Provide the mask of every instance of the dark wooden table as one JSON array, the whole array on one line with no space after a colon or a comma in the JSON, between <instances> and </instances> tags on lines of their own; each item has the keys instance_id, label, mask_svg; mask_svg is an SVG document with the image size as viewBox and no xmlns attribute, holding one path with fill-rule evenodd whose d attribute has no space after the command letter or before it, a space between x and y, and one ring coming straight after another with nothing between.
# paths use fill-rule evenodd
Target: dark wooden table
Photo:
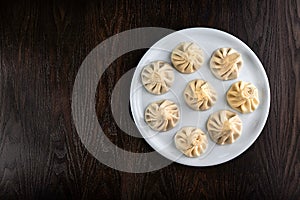
<instances>
[{"instance_id":1,"label":"dark wooden table","mask_svg":"<svg viewBox=\"0 0 300 200\"><path fill-rule=\"evenodd\" d=\"M133 1L63 2L58 0L53 2L45 1L27 2L1 1L0 8L0 167L0 199L136 199L296 199L300 199L300 154L299 105L300 93L299 89L300 47L300 0L240 1L165 1ZM192 27L211 27L226 31L240 38L258 55L264 66L269 78L271 90L271 104L269 118L259 138L248 150L235 159L217 166L200 168L189 167L174 163L157 171L145 173L128 173L115 170L102 164L89 153L81 142L76 130L71 114L71 103L72 91L76 75L81 64L90 51L107 38L123 31L138 27L162 27L177 30ZM110 105L112 91L119 78L129 70L135 67L146 50L142 49L125 54L111 64L99 81L96 104L98 120L106 135L117 146L128 151L140 153L154 151L143 139L130 136L119 129L112 116Z\"/></svg>"}]
</instances>

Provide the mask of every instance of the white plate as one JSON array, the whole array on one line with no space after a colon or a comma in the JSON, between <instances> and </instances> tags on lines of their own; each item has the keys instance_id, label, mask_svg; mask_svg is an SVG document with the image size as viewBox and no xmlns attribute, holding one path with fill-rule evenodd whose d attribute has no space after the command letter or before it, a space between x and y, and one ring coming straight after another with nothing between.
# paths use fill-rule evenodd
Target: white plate
<instances>
[{"instance_id":1,"label":"white plate","mask_svg":"<svg viewBox=\"0 0 300 200\"><path fill-rule=\"evenodd\" d=\"M231 160L242 153L253 144L261 132L267 119L270 105L270 90L267 76L261 62L252 50L240 40L229 34L215 29L205 28L191 28L175 32L163 38L156 43L148 50L140 61L136 69L132 80L130 92L130 101L133 117L140 132L147 142L158 152L165 157L178 163L193 166L207 166L216 165ZM260 101L260 105L253 113L247 114L238 113L243 123L243 132L239 139L233 144L221 146L214 143L208 135L209 145L205 153L199 157L195 158L189 158L184 156L181 152L176 149L174 142L174 136L179 129L185 126L195 126L200 128L207 133L206 124L209 115L216 111L224 109L235 111L229 107L226 101L226 93L230 86L238 80L248 81L252 83L258 88ZM182 74L174 69L175 75L175 80L170 91L162 95L153 95L147 92L143 86L140 77L141 71L144 66L155 60L162 60L171 63L170 56L172 51L177 44L186 41L191 41L196 43L203 49L205 56L205 61L203 66L197 72L190 74ZM157 132L148 127L144 120L144 111L148 104L161 99L169 99L180 105L180 121L174 129L166 132ZM212 54L215 50L222 47L232 47L241 53L244 63L239 78L229 81L222 81L216 78L209 69L209 61ZM186 104L183 97L183 91L189 81L197 78L206 80L213 85L218 94L217 102L212 108L207 111L195 111L189 108Z\"/></svg>"}]
</instances>

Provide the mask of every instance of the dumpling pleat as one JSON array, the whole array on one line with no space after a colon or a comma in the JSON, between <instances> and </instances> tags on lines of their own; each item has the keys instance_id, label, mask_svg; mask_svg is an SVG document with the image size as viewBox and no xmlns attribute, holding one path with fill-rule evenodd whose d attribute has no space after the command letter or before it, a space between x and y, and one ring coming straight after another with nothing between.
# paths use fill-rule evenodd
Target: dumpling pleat
<instances>
[{"instance_id":1,"label":"dumpling pleat","mask_svg":"<svg viewBox=\"0 0 300 200\"><path fill-rule=\"evenodd\" d=\"M210 68L213 73L218 79L225 80L231 80L237 78L243 62L242 59L241 54L238 53L238 52L231 48L221 48L217 50L216 50L212 56L210 62Z\"/></svg>"},{"instance_id":2,"label":"dumpling pleat","mask_svg":"<svg viewBox=\"0 0 300 200\"><path fill-rule=\"evenodd\" d=\"M153 130L160 131L167 131L175 127L179 120L180 119L179 110L178 106L173 102L169 100L163 100L161 101L155 102L149 105L148 106L145 111L145 121Z\"/></svg>"},{"instance_id":3,"label":"dumpling pleat","mask_svg":"<svg viewBox=\"0 0 300 200\"><path fill-rule=\"evenodd\" d=\"M242 131L242 122L241 120L236 113L232 112L228 110L224 110L213 113L210 117L207 122L207 127L209 134L213 141L214 141L218 144L222 145L226 144L230 144L236 141L237 138L241 135Z\"/></svg>"}]
</instances>

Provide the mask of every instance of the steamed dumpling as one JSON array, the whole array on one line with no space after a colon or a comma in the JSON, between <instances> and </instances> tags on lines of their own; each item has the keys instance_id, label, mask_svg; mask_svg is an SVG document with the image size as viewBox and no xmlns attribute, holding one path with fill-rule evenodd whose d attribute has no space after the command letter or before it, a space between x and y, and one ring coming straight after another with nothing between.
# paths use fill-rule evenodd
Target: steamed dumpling
<instances>
[{"instance_id":1,"label":"steamed dumpling","mask_svg":"<svg viewBox=\"0 0 300 200\"><path fill-rule=\"evenodd\" d=\"M210 61L210 66L211 70L215 76L219 79L224 80L229 80L236 79L238 76L243 63L242 59L241 54L232 48L221 48L217 50L213 53L213 54Z\"/></svg>"},{"instance_id":2,"label":"steamed dumpling","mask_svg":"<svg viewBox=\"0 0 300 200\"><path fill-rule=\"evenodd\" d=\"M141 76L142 82L146 90L153 94L157 94L157 95L166 93L170 88L172 85L174 81L174 72L173 67L169 64L165 62L161 61L155 61L149 64L150 65L145 66L141 73Z\"/></svg>"},{"instance_id":3,"label":"steamed dumpling","mask_svg":"<svg viewBox=\"0 0 300 200\"><path fill-rule=\"evenodd\" d=\"M154 102L149 105L148 106L145 111L145 120L148 125L154 130L159 131L167 131L175 127L178 122L180 118L179 109L177 105L173 102L169 100L162 100L160 101Z\"/></svg>"},{"instance_id":4,"label":"steamed dumpling","mask_svg":"<svg viewBox=\"0 0 300 200\"><path fill-rule=\"evenodd\" d=\"M230 106L234 109L242 113L249 113L254 111L258 106L260 102L258 96L258 91L256 87L251 83L242 81L237 81L239 82L234 83L228 91L227 94L227 101Z\"/></svg>"},{"instance_id":5,"label":"steamed dumpling","mask_svg":"<svg viewBox=\"0 0 300 200\"><path fill-rule=\"evenodd\" d=\"M203 80L196 79L189 82L184 91L184 98L186 102L189 107L195 110L199 110L203 111L208 109L212 107L216 102L217 98L217 94L213 87L207 82Z\"/></svg>"},{"instance_id":6,"label":"steamed dumpling","mask_svg":"<svg viewBox=\"0 0 300 200\"><path fill-rule=\"evenodd\" d=\"M207 129L210 136L213 141L220 145L229 144L231 144L237 140L240 136L242 132L242 122L238 115L235 113L228 110L224 110L213 113L210 117L207 122Z\"/></svg>"},{"instance_id":7,"label":"steamed dumpling","mask_svg":"<svg viewBox=\"0 0 300 200\"><path fill-rule=\"evenodd\" d=\"M175 141L176 148L189 157L197 157L204 153L207 148L208 144L207 136L206 135L202 130L195 127L184 127L177 132L174 139Z\"/></svg>"},{"instance_id":8,"label":"steamed dumpling","mask_svg":"<svg viewBox=\"0 0 300 200\"><path fill-rule=\"evenodd\" d=\"M192 42L182 42L172 51L171 58L172 62L174 66L179 72L188 74L194 72L199 69L202 65L204 61L204 57L203 52L199 47L198 45Z\"/></svg>"}]
</instances>

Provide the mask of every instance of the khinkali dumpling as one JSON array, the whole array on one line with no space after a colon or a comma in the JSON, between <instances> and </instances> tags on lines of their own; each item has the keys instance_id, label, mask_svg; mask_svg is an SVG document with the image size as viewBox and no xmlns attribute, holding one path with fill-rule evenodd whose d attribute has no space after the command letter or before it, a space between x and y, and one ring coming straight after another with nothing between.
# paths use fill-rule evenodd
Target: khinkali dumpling
<instances>
[{"instance_id":1,"label":"khinkali dumpling","mask_svg":"<svg viewBox=\"0 0 300 200\"><path fill-rule=\"evenodd\" d=\"M258 106L260 102L258 96L258 91L256 87L251 83L242 81L237 81L239 82L234 83L228 91L227 94L227 101L230 106L234 109L242 113L249 113L254 111Z\"/></svg>"},{"instance_id":2,"label":"khinkali dumpling","mask_svg":"<svg viewBox=\"0 0 300 200\"><path fill-rule=\"evenodd\" d=\"M199 69L202 65L204 61L204 57L203 52L199 47L198 45L192 42L182 42L172 51L171 58L172 62L174 66L179 72L188 74L194 72Z\"/></svg>"},{"instance_id":3,"label":"khinkali dumpling","mask_svg":"<svg viewBox=\"0 0 300 200\"><path fill-rule=\"evenodd\" d=\"M208 145L208 141L206 135L202 130L195 127L184 127L177 132L174 139L175 141L176 148L189 157L197 157L204 153Z\"/></svg>"},{"instance_id":4,"label":"khinkali dumpling","mask_svg":"<svg viewBox=\"0 0 300 200\"><path fill-rule=\"evenodd\" d=\"M241 54L232 48L221 48L217 50L216 50L213 54L210 61L210 66L211 70L215 76L219 79L224 80L231 80L237 78L238 76L243 63L242 59Z\"/></svg>"},{"instance_id":5,"label":"khinkali dumpling","mask_svg":"<svg viewBox=\"0 0 300 200\"><path fill-rule=\"evenodd\" d=\"M189 82L184 91L184 98L188 106L195 110L199 110L203 111L208 109L214 105L217 99L217 94L213 87L207 82L203 80L196 79Z\"/></svg>"},{"instance_id":6,"label":"khinkali dumpling","mask_svg":"<svg viewBox=\"0 0 300 200\"><path fill-rule=\"evenodd\" d=\"M213 113L210 117L207 122L207 129L210 136L213 141L220 145L229 144L231 144L237 140L240 136L242 132L242 122L238 115L235 113L228 110L224 110Z\"/></svg>"},{"instance_id":7,"label":"khinkali dumpling","mask_svg":"<svg viewBox=\"0 0 300 200\"><path fill-rule=\"evenodd\" d=\"M145 120L148 125L154 130L159 131L167 131L171 129L176 126L180 118L179 109L177 105L173 102L169 100L162 100L160 101L154 102L149 105L148 106L145 111Z\"/></svg>"},{"instance_id":8,"label":"khinkali dumpling","mask_svg":"<svg viewBox=\"0 0 300 200\"><path fill-rule=\"evenodd\" d=\"M170 88L174 81L174 72L173 67L169 64L165 62L161 61L155 61L144 67L141 73L141 76L142 82L147 91L148 91L153 94L163 94L167 92Z\"/></svg>"}]
</instances>

